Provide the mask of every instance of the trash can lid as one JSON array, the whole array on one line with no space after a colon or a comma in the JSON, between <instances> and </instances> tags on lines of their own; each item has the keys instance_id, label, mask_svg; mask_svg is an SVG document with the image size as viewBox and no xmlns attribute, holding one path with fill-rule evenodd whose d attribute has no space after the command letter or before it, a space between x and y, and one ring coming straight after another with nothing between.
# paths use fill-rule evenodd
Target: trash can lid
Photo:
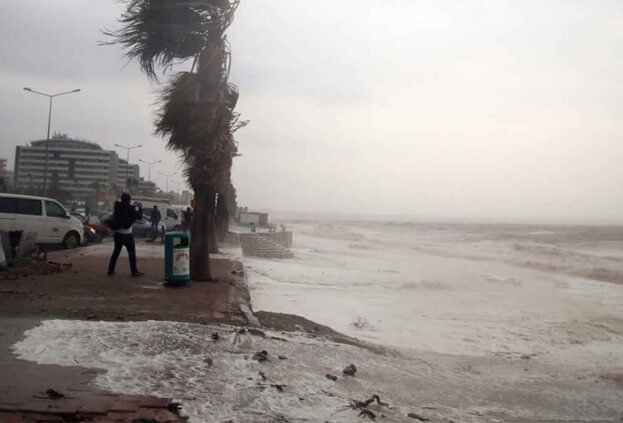
<instances>
[{"instance_id":1,"label":"trash can lid","mask_svg":"<svg viewBox=\"0 0 623 423\"><path fill-rule=\"evenodd\" d=\"M172 231L170 232L166 232L165 234L165 238L188 238L189 236L190 235L186 232L182 231Z\"/></svg>"}]
</instances>

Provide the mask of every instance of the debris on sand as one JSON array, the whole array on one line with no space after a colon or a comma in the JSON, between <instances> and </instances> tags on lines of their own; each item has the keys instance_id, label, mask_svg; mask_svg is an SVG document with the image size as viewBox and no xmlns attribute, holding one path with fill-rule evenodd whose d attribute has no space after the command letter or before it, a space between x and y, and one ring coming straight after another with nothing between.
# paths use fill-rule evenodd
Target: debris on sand
<instances>
[{"instance_id":1,"label":"debris on sand","mask_svg":"<svg viewBox=\"0 0 623 423\"><path fill-rule=\"evenodd\" d=\"M37 262L39 261L23 266L24 265L17 266L13 268L9 268L1 273L1 279L8 280L17 280L21 278L27 278L36 275L48 275L65 272L71 269L72 263L68 261L55 262L53 261L45 261Z\"/></svg>"},{"instance_id":2,"label":"debris on sand","mask_svg":"<svg viewBox=\"0 0 623 423\"><path fill-rule=\"evenodd\" d=\"M343 374L346 375L354 377L357 371L357 369L355 365L354 364L350 364L345 368L343 370Z\"/></svg>"},{"instance_id":3,"label":"debris on sand","mask_svg":"<svg viewBox=\"0 0 623 423\"><path fill-rule=\"evenodd\" d=\"M535 353L532 354L523 354L519 357L523 360L529 360L538 355Z\"/></svg>"},{"instance_id":4,"label":"debris on sand","mask_svg":"<svg viewBox=\"0 0 623 423\"><path fill-rule=\"evenodd\" d=\"M411 412L407 414L407 417L418 420L418 421L425 422L430 421L430 419L422 416L416 413L412 412Z\"/></svg>"},{"instance_id":5,"label":"debris on sand","mask_svg":"<svg viewBox=\"0 0 623 423\"><path fill-rule=\"evenodd\" d=\"M276 389L279 392L283 392L287 385L283 384L278 384L274 383L270 384L263 384L259 383L255 386L262 389L263 390L268 387L272 387Z\"/></svg>"},{"instance_id":6,"label":"debris on sand","mask_svg":"<svg viewBox=\"0 0 623 423\"><path fill-rule=\"evenodd\" d=\"M256 352L253 357L253 360L257 360L258 362L262 362L269 361L268 358L268 352L264 350L261 351L257 352Z\"/></svg>"},{"instance_id":7,"label":"debris on sand","mask_svg":"<svg viewBox=\"0 0 623 423\"><path fill-rule=\"evenodd\" d=\"M335 382L336 381L338 380L338 377L330 374L326 374L325 377L326 378Z\"/></svg>"},{"instance_id":8,"label":"debris on sand","mask_svg":"<svg viewBox=\"0 0 623 423\"><path fill-rule=\"evenodd\" d=\"M286 386L287 385L279 384L271 384L272 387L276 388L278 392L283 392L283 391Z\"/></svg>"},{"instance_id":9,"label":"debris on sand","mask_svg":"<svg viewBox=\"0 0 623 423\"><path fill-rule=\"evenodd\" d=\"M211 339L215 341L216 341L220 340L220 337L219 333L215 332L211 334Z\"/></svg>"},{"instance_id":10,"label":"debris on sand","mask_svg":"<svg viewBox=\"0 0 623 423\"><path fill-rule=\"evenodd\" d=\"M59 261L61 262L48 261L47 264L50 269L54 272L62 272L70 270L72 267L72 263L68 261Z\"/></svg>"},{"instance_id":11,"label":"debris on sand","mask_svg":"<svg viewBox=\"0 0 623 423\"><path fill-rule=\"evenodd\" d=\"M179 415L181 411L182 405L180 402L172 402L167 405L167 410L174 414Z\"/></svg>"},{"instance_id":12,"label":"debris on sand","mask_svg":"<svg viewBox=\"0 0 623 423\"><path fill-rule=\"evenodd\" d=\"M280 360L287 360L287 357L283 355L279 355L278 358Z\"/></svg>"},{"instance_id":13,"label":"debris on sand","mask_svg":"<svg viewBox=\"0 0 623 423\"><path fill-rule=\"evenodd\" d=\"M376 421L377 415L373 411L368 409L369 406L375 402L380 406L389 407L389 405L381 400L379 396L375 394L368 399L364 401L350 399L350 404L345 407L345 410L349 408L355 410L359 410L358 417L362 418L366 418L373 421Z\"/></svg>"},{"instance_id":14,"label":"debris on sand","mask_svg":"<svg viewBox=\"0 0 623 423\"><path fill-rule=\"evenodd\" d=\"M252 328L248 328L247 330L248 334L255 336L258 336L264 338L266 337L266 333L258 329Z\"/></svg>"},{"instance_id":15,"label":"debris on sand","mask_svg":"<svg viewBox=\"0 0 623 423\"><path fill-rule=\"evenodd\" d=\"M351 402L349 406L354 409L359 409L366 408L374 402L376 401L377 404L381 406L387 407L390 405L380 400L379 395L374 394L376 395L373 395L368 399L364 401L352 400L351 398Z\"/></svg>"},{"instance_id":16,"label":"debris on sand","mask_svg":"<svg viewBox=\"0 0 623 423\"><path fill-rule=\"evenodd\" d=\"M52 400L56 400L65 398L65 395L53 389L49 389L45 392L47 396L47 397Z\"/></svg>"},{"instance_id":17,"label":"debris on sand","mask_svg":"<svg viewBox=\"0 0 623 423\"><path fill-rule=\"evenodd\" d=\"M367 409L362 409L358 415L358 417L365 418L367 418L373 421L376 421L376 414L371 411Z\"/></svg>"}]
</instances>

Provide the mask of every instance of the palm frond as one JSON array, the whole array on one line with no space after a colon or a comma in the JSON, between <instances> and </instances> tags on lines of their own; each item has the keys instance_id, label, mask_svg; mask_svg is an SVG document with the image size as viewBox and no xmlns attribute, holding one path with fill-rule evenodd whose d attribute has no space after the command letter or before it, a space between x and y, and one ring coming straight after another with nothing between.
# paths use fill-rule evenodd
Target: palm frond
<instances>
[{"instance_id":1,"label":"palm frond","mask_svg":"<svg viewBox=\"0 0 623 423\"><path fill-rule=\"evenodd\" d=\"M127 0L126 9L119 20L121 28L112 31L104 29L103 34L113 38L103 44L119 44L124 48L126 57L138 61L143 71L152 79L157 79L156 69L161 68L165 73L176 60L185 60L196 56L212 40L220 38L237 5L237 0Z\"/></svg>"}]
</instances>

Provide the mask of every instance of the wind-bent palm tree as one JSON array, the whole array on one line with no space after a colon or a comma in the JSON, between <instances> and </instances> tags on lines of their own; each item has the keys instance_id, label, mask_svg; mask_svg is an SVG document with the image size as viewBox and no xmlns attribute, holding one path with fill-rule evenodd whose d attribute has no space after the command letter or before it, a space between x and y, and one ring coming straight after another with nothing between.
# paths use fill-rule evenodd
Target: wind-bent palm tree
<instances>
[{"instance_id":1,"label":"wind-bent palm tree","mask_svg":"<svg viewBox=\"0 0 623 423\"><path fill-rule=\"evenodd\" d=\"M115 38L112 43L122 44L129 58L137 60L149 78L156 80L158 67L165 74L175 62L193 59L191 71L176 73L163 91L160 112L156 121L156 132L168 137L168 147L181 153L186 165L185 174L195 193L195 210L191 234L191 277L195 280L211 280L208 254L216 249L215 228L215 212L217 192L230 184L230 174L233 157L237 149L233 137L233 132L244 125L234 111L238 96L238 89L227 82L230 64L230 55L225 33L232 21L239 0L128 0L126 9L120 19L122 26L119 30L105 33Z\"/></svg>"}]
</instances>

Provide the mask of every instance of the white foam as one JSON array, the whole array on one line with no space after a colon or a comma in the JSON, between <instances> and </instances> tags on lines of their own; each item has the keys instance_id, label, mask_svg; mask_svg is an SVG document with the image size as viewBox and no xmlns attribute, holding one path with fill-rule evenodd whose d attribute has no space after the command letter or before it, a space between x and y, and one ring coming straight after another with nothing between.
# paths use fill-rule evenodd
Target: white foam
<instances>
[{"instance_id":1,"label":"white foam","mask_svg":"<svg viewBox=\"0 0 623 423\"><path fill-rule=\"evenodd\" d=\"M613 274L623 269L623 264L591 255L581 255L570 239L578 236L574 231L561 228L550 230L526 228L497 229L485 226L385 224L375 223L299 223L287 223L295 233L295 258L291 260L269 260L245 258L254 309L298 314L357 337L387 345L446 353L456 353L480 356L543 354L554 357L558 354L566 360L580 343L590 343L593 336L601 341L600 324L611 326L606 342L623 354L623 286L575 277L573 272L590 271L597 263ZM610 360L605 346L603 357L595 350L595 359ZM366 326L352 323L365 318ZM556 243L542 239L556 236ZM582 244L592 235L581 236Z\"/></svg>"},{"instance_id":2,"label":"white foam","mask_svg":"<svg viewBox=\"0 0 623 423\"><path fill-rule=\"evenodd\" d=\"M555 367L534 368L530 373L521 371L524 364L515 360L504 366L498 361L481 362L437 355L427 356L380 355L354 346L340 345L304 335L267 332L268 338L236 334L235 328L170 322L102 322L53 320L27 331L25 339L12 347L19 358L40 363L105 369L106 373L97 375L95 382L101 388L118 393L172 397L183 401L183 409L193 423L233 421L239 422L320 421L360 422L357 411L346 408L350 398L362 400L378 393L392 408L371 407L378 414L383 414L386 422L405 422L407 413L415 411L435 420L449 419L468 422L497 421L492 417L483 417L482 413L499 412L516 419L572 420L612 420L618 415L621 393L606 386L576 382L577 372L570 372L565 383L554 384L550 375L558 372ZM355 378L342 377L341 369L353 362L359 369ZM268 350L270 362L260 363L252 359L254 351ZM539 390L544 383L549 385L547 401L540 401ZM217 330L222 340L214 342L209 335ZM327 373L339 376L337 383L324 378ZM287 384L282 393L270 384ZM278 360L277 355L285 355L288 360ZM534 367L538 364L538 357L531 362ZM435 409L423 409L427 404ZM265 373L266 381L258 374Z\"/></svg>"}]
</instances>

